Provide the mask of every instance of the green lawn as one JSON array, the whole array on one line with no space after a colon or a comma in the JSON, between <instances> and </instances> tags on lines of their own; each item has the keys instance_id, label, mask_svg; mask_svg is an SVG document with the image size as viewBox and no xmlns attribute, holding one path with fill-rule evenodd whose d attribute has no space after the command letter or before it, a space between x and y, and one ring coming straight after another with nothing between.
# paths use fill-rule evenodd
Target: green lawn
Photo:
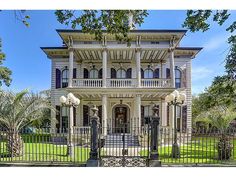
<instances>
[{"instance_id":1,"label":"green lawn","mask_svg":"<svg viewBox=\"0 0 236 177\"><path fill-rule=\"evenodd\" d=\"M67 149L66 145L57 145L46 143L24 143L24 155L22 156L12 158L7 156L8 153L5 146L5 142L1 142L0 145L0 155L1 155L0 159L0 163L3 162L11 161L18 162L38 162L42 161L51 162L70 162L81 163L85 163L89 157L90 148L78 147L74 147L74 155L72 158L66 155Z\"/></svg>"},{"instance_id":2,"label":"green lawn","mask_svg":"<svg viewBox=\"0 0 236 177\"><path fill-rule=\"evenodd\" d=\"M224 163L228 163L232 164L232 163L236 164L236 140L231 141L234 146L232 153L231 159L227 161L219 161L217 157L218 157L217 148L216 150L216 145L218 141L216 137L198 137L196 138L192 138L191 142L188 142L188 144L181 144L180 147L180 151L181 157L179 158L173 158L171 157L171 153L172 149L171 144L167 145L162 145L162 146L158 148L159 152L159 157L163 165L164 164L213 164ZM147 152L148 151L144 150L140 152L140 155L147 155Z\"/></svg>"}]
</instances>

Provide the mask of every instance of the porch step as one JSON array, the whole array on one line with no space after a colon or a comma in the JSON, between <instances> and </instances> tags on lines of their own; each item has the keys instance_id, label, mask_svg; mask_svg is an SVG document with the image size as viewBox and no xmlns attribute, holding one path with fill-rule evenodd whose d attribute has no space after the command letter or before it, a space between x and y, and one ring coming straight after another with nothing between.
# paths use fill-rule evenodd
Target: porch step
<instances>
[{"instance_id":1,"label":"porch step","mask_svg":"<svg viewBox=\"0 0 236 177\"><path fill-rule=\"evenodd\" d=\"M122 148L123 146L122 134L111 134L106 136L105 137L105 141L104 148ZM138 136L136 135L125 134L124 141L124 145L126 148L129 147L135 147L140 146L138 138Z\"/></svg>"}]
</instances>

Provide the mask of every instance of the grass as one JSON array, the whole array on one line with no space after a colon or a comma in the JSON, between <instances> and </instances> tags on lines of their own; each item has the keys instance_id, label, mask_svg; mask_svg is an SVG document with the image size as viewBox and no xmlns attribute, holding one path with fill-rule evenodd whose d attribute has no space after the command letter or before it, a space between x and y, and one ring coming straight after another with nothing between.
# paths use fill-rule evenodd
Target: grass
<instances>
[{"instance_id":1,"label":"grass","mask_svg":"<svg viewBox=\"0 0 236 177\"><path fill-rule=\"evenodd\" d=\"M171 157L172 149L171 144L170 142L169 146L164 146L164 145L158 148L159 155L160 161L161 159L162 164L220 164L218 163L236 164L236 140L232 140L231 142L234 146L233 147L232 153L231 160L224 161L222 160L218 160L218 153L216 147L216 145L218 141L218 139L214 137L194 137L196 138L192 138L192 140L186 144L184 144L180 145L180 151L181 157L179 158L173 158ZM144 151L140 151L140 155L145 156L146 156L148 152L147 150L142 150Z\"/></svg>"},{"instance_id":2,"label":"grass","mask_svg":"<svg viewBox=\"0 0 236 177\"><path fill-rule=\"evenodd\" d=\"M8 156L8 153L6 149L5 142L1 142L0 145L0 163L3 162L61 162L65 163L66 162L85 163L89 157L90 148L87 148L75 146L74 149L74 156L72 157L67 156L67 146L65 145L56 145L48 143L24 143L24 153L22 156L14 157L12 158Z\"/></svg>"}]
</instances>

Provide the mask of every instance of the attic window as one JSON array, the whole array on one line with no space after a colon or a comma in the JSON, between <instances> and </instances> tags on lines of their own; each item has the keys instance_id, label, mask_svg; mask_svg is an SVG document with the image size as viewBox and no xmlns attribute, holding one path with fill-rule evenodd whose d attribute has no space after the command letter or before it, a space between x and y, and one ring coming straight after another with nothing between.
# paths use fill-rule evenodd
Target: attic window
<instances>
[{"instance_id":1,"label":"attic window","mask_svg":"<svg viewBox=\"0 0 236 177\"><path fill-rule=\"evenodd\" d=\"M161 42L157 41L151 41L151 44L159 44Z\"/></svg>"}]
</instances>

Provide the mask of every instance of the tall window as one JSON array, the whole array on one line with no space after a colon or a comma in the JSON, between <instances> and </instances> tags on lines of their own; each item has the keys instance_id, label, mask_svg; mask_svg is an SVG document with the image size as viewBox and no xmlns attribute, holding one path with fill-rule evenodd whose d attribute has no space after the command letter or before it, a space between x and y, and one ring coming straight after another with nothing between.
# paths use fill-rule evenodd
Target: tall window
<instances>
[{"instance_id":1,"label":"tall window","mask_svg":"<svg viewBox=\"0 0 236 177\"><path fill-rule=\"evenodd\" d=\"M117 78L123 78L121 79L126 78L126 71L123 69L121 68L117 70Z\"/></svg>"},{"instance_id":2,"label":"tall window","mask_svg":"<svg viewBox=\"0 0 236 177\"><path fill-rule=\"evenodd\" d=\"M66 107L62 107L61 110L61 120L62 126L61 124L62 131L66 131L64 130L68 129L68 114L69 116L68 112L68 108Z\"/></svg>"},{"instance_id":3,"label":"tall window","mask_svg":"<svg viewBox=\"0 0 236 177\"><path fill-rule=\"evenodd\" d=\"M98 70L95 68L94 68L90 70L90 75L89 73L90 78L95 79L99 78L98 77Z\"/></svg>"},{"instance_id":4,"label":"tall window","mask_svg":"<svg viewBox=\"0 0 236 177\"><path fill-rule=\"evenodd\" d=\"M144 78L153 78L153 70L149 68L145 70L144 73Z\"/></svg>"},{"instance_id":5,"label":"tall window","mask_svg":"<svg viewBox=\"0 0 236 177\"><path fill-rule=\"evenodd\" d=\"M177 131L180 131L181 127L181 108L182 107L178 106L176 108L176 115L177 127Z\"/></svg>"},{"instance_id":6,"label":"tall window","mask_svg":"<svg viewBox=\"0 0 236 177\"><path fill-rule=\"evenodd\" d=\"M181 88L181 72L176 66L175 71L175 84L176 88Z\"/></svg>"},{"instance_id":7,"label":"tall window","mask_svg":"<svg viewBox=\"0 0 236 177\"><path fill-rule=\"evenodd\" d=\"M62 88L64 88L68 86L68 69L67 68L63 70L62 73Z\"/></svg>"}]
</instances>

